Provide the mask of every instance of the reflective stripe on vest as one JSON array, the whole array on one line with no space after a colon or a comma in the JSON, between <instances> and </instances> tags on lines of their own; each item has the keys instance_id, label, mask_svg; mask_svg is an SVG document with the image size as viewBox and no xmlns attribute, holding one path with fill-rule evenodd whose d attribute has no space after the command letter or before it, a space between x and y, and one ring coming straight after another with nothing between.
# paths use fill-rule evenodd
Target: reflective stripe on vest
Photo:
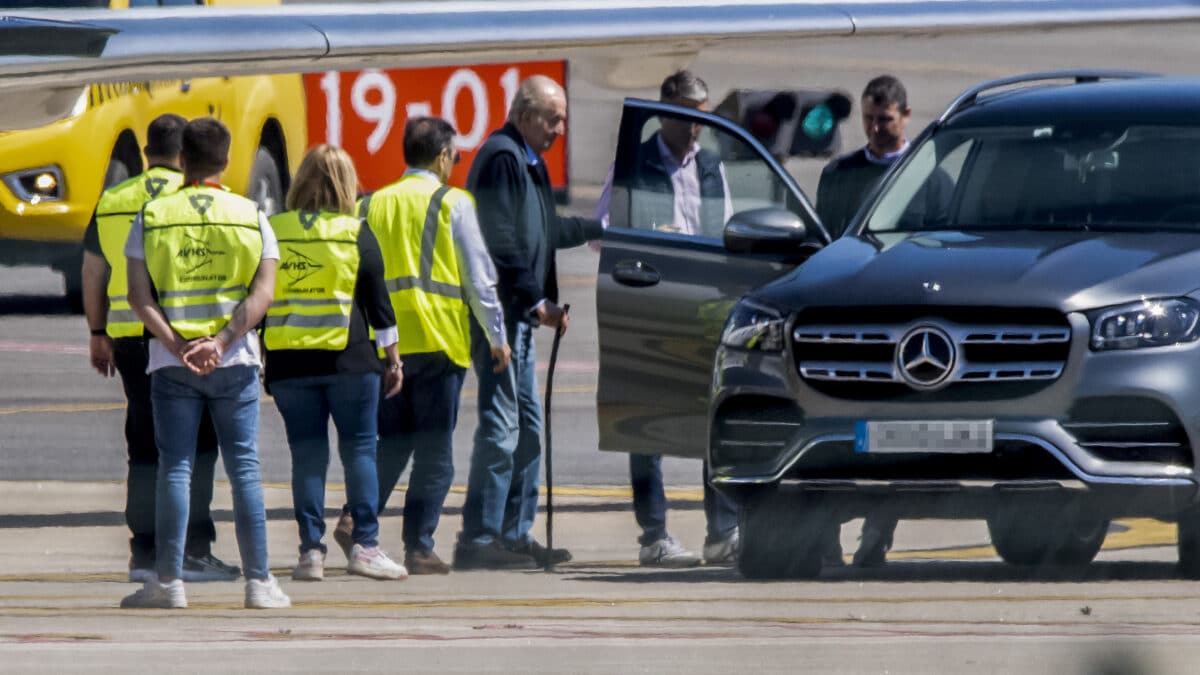
<instances>
[{"instance_id":1,"label":"reflective stripe on vest","mask_svg":"<svg viewBox=\"0 0 1200 675\"><path fill-rule=\"evenodd\" d=\"M343 350L348 342L353 296L359 268L358 237L362 222L360 218L338 214L291 211L273 216L270 221L280 245L281 261L276 276L274 300L265 319L264 341L268 350L301 349Z\"/></svg>"},{"instance_id":2,"label":"reflective stripe on vest","mask_svg":"<svg viewBox=\"0 0 1200 675\"><path fill-rule=\"evenodd\" d=\"M144 326L129 305L127 290L127 268L124 250L132 221L146 201L173 193L182 185L182 173L163 167L153 167L146 172L107 189L102 195L97 205L95 217L102 254L110 268L107 290L109 308L106 326L108 335L114 338L143 336Z\"/></svg>"},{"instance_id":3,"label":"reflective stripe on vest","mask_svg":"<svg viewBox=\"0 0 1200 675\"><path fill-rule=\"evenodd\" d=\"M188 186L171 195L148 202L143 208L144 242L147 267L156 290L159 304L172 327L186 339L215 335L229 320L235 308L247 296L249 286L257 271L262 256L262 235L257 204L248 199L210 186Z\"/></svg>"},{"instance_id":4,"label":"reflective stripe on vest","mask_svg":"<svg viewBox=\"0 0 1200 675\"><path fill-rule=\"evenodd\" d=\"M443 352L459 366L470 367L469 309L463 298L457 251L451 229L451 212L459 200L472 198L464 191L442 185L432 178L421 174L409 174L397 182L365 198L361 205L369 225L379 241L383 255L385 281L396 317L399 334L398 350L401 354Z\"/></svg>"}]
</instances>

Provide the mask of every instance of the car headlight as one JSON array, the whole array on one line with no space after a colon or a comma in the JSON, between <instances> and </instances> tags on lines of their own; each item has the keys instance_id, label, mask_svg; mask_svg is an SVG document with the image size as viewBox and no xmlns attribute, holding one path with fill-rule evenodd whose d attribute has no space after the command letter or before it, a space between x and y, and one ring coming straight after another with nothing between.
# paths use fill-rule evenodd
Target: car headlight
<instances>
[{"instance_id":1,"label":"car headlight","mask_svg":"<svg viewBox=\"0 0 1200 675\"><path fill-rule=\"evenodd\" d=\"M65 187L61 170L56 166L46 166L14 172L3 176L3 181L17 198L25 202L35 204L45 201L58 201L63 199Z\"/></svg>"},{"instance_id":2,"label":"car headlight","mask_svg":"<svg viewBox=\"0 0 1200 675\"><path fill-rule=\"evenodd\" d=\"M1145 300L1137 303L1094 311L1088 314L1092 325L1091 347L1096 350L1130 349L1171 345L1196 340L1200 335L1200 304L1188 298Z\"/></svg>"},{"instance_id":3,"label":"car headlight","mask_svg":"<svg viewBox=\"0 0 1200 675\"><path fill-rule=\"evenodd\" d=\"M780 311L754 302L744 300L735 306L726 323L721 340L725 346L742 349L764 351L782 351L784 347L784 319Z\"/></svg>"}]
</instances>

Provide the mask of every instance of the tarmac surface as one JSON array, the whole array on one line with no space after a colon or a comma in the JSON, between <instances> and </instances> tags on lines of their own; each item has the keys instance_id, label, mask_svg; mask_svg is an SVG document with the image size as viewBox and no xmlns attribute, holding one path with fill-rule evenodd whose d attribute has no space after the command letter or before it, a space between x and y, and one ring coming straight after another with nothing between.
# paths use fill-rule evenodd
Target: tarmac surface
<instances>
[{"instance_id":1,"label":"tarmac surface","mask_svg":"<svg viewBox=\"0 0 1200 675\"><path fill-rule=\"evenodd\" d=\"M1099 561L1082 570L1026 570L1005 566L994 557L981 524L949 521L902 522L890 563L882 568L828 568L818 581L751 583L729 567L658 570L639 567L627 489L571 487L556 492L555 545L571 548L576 559L554 571L459 572L384 583L345 575L341 551L331 546L325 582L291 582L296 539L287 486L267 484L271 565L295 605L286 610L244 610L241 582L188 583L189 608L178 610L120 610L119 600L138 586L125 581L126 554L120 482L0 482L0 529L7 544L0 551L0 672L361 672L365 671L587 673L637 672L1052 673L1188 673L1200 652L1200 594L1195 583L1175 579L1171 526L1146 520L1116 523ZM217 486L218 557L237 562L228 485ZM699 547L704 533L701 511L684 509L672 513L672 529L687 545ZM450 561L461 490L454 491L439 533L436 551ZM399 519L391 514L382 519L381 544L398 552ZM331 485L327 504L331 527L342 486ZM699 500L698 490L673 490L670 497L686 504ZM854 551L857 522L842 529L846 552Z\"/></svg>"}]
</instances>

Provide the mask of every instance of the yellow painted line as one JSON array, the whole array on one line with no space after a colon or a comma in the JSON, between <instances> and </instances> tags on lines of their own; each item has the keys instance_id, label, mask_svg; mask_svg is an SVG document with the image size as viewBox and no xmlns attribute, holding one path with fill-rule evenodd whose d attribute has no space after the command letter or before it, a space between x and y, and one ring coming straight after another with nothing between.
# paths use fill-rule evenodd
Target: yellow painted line
<instances>
[{"instance_id":1,"label":"yellow painted line","mask_svg":"<svg viewBox=\"0 0 1200 675\"><path fill-rule=\"evenodd\" d=\"M559 385L554 387L554 394L592 394L596 393L597 389L595 385ZM474 400L478 393L478 389L471 387L462 389L461 400ZM545 390L544 386L539 386L539 395L544 396Z\"/></svg>"},{"instance_id":2,"label":"yellow painted line","mask_svg":"<svg viewBox=\"0 0 1200 675\"><path fill-rule=\"evenodd\" d=\"M70 403L0 408L0 415L96 412L125 411L126 403ZM554 394L571 395L595 394L597 389L595 385L559 385L554 388ZM463 388L461 398L468 401L473 400L478 394L477 388ZM273 398L264 394L260 399L260 405L273 404ZM544 386L539 389L539 394L544 396Z\"/></svg>"},{"instance_id":3,"label":"yellow painted line","mask_svg":"<svg viewBox=\"0 0 1200 675\"><path fill-rule=\"evenodd\" d=\"M1110 532L1106 538L1102 551L1112 551L1153 546L1175 546L1177 537L1176 525L1148 518L1119 519L1117 523L1127 528L1122 531ZM889 560L949 560L998 558L998 555L990 544L946 548L891 551L887 556Z\"/></svg>"},{"instance_id":4,"label":"yellow painted line","mask_svg":"<svg viewBox=\"0 0 1200 675\"><path fill-rule=\"evenodd\" d=\"M576 497L632 499L632 488L616 487L567 486L556 486L554 491L556 496ZM667 489L665 493L667 498L673 501L698 502L703 500L703 492L701 488L680 488L678 489ZM291 484L287 482L264 482L263 487L268 489L291 490ZM332 491L345 491L345 483L327 483L326 488ZM466 494L466 485L455 485L450 488L451 493L460 494ZM407 485L398 485L395 490L402 491L407 490ZM539 493L545 496L545 486L539 486ZM228 481L220 480L217 484L223 486L228 486Z\"/></svg>"},{"instance_id":5,"label":"yellow painted line","mask_svg":"<svg viewBox=\"0 0 1200 675\"><path fill-rule=\"evenodd\" d=\"M561 275L558 280L558 285L560 288L571 287L592 287L596 285L596 275Z\"/></svg>"},{"instance_id":6,"label":"yellow painted line","mask_svg":"<svg viewBox=\"0 0 1200 675\"><path fill-rule=\"evenodd\" d=\"M29 413L59 413L82 412L96 412L124 410L126 406L125 403L110 403L108 404L64 404L7 408L0 408L0 415L24 414Z\"/></svg>"},{"instance_id":7,"label":"yellow painted line","mask_svg":"<svg viewBox=\"0 0 1200 675\"><path fill-rule=\"evenodd\" d=\"M501 609L610 608L620 606L746 604L786 606L855 605L897 605L983 603L1023 604L1028 603L1128 602L1138 603L1171 601L1195 603L1200 596L1193 594L1129 595L1080 593L1076 594L1013 595L945 595L918 597L908 596L880 597L876 596L858 597L833 596L773 597L746 596L706 598L684 597L558 597L526 598L461 598L437 600L428 599L401 601L370 599L357 600L337 599L296 601L288 614L295 614L297 610L323 611L333 609L371 610L387 612L420 611L434 609ZM28 614L112 614L116 616L131 616L129 609L111 613L117 606L107 604L108 598L103 596L88 596L91 600L106 602L104 606L80 607L9 607L0 609L0 616ZM234 599L190 601L187 616L199 616L191 610L242 610L242 598ZM744 617L735 617L727 620L755 620L808 621L802 617L786 619ZM974 622L955 619L932 620L926 622L953 624ZM706 621L717 619L713 616L689 618ZM624 617L624 619L645 621L647 617ZM1173 625L1182 622L1171 620L1160 623ZM45 596L46 601L54 601L56 596ZM993 623L987 620L976 620L981 624ZM160 610L152 610L156 616L161 616ZM555 616L548 619L560 620L565 617ZM833 617L821 621L840 619Z\"/></svg>"}]
</instances>

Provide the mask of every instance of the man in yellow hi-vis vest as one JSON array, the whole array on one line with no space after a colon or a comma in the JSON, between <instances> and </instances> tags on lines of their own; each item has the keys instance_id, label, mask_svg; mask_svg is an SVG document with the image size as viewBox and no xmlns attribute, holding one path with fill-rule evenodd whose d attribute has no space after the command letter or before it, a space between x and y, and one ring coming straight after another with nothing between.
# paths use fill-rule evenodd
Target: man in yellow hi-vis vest
<instances>
[{"instance_id":1,"label":"man in yellow hi-vis vest","mask_svg":"<svg viewBox=\"0 0 1200 675\"><path fill-rule=\"evenodd\" d=\"M104 191L84 236L83 291L85 312L91 332L89 348L92 365L106 378L119 371L127 403L125 425L128 459L128 469L125 519L131 533L129 581L143 582L153 576L155 559L155 496L158 453L154 437L147 347L143 325L128 304L124 248L133 219L146 201L175 192L184 180L178 164L185 118L167 113L154 119L147 128L145 152L148 170ZM212 556L211 545L217 535L210 511L215 464L218 454L217 440L207 413L201 421L192 486L183 571L184 580L236 580L241 570Z\"/></svg>"},{"instance_id":2,"label":"man in yellow hi-vis vest","mask_svg":"<svg viewBox=\"0 0 1200 675\"><path fill-rule=\"evenodd\" d=\"M267 219L253 201L230 193L218 181L227 164L231 136L226 126L211 117L192 120L184 129L180 157L185 185L175 193L147 202L133 222L126 248L130 304L153 337L148 348L155 432L160 458L156 500L157 576L121 602L122 607L178 608L187 606L181 574L191 472L201 414L210 411L233 494L235 524L246 581L245 607L274 608L291 606L268 567L266 524L257 450L260 357L257 337L249 333L262 320L273 298L278 245Z\"/></svg>"},{"instance_id":3,"label":"man in yellow hi-vis vest","mask_svg":"<svg viewBox=\"0 0 1200 675\"><path fill-rule=\"evenodd\" d=\"M360 207L383 252L385 280L396 316L405 387L397 396L380 401L378 464L380 514L411 455L413 468L406 494L402 535L406 550L405 565L410 574L447 574L450 568L433 553L433 535L454 476L452 442L464 374L471 361L470 318L472 313L486 336L497 373L507 368L510 357L502 310L496 295L496 273L480 232L473 199L467 192L444 185L459 157L453 146L455 131L443 118L423 117L407 121L402 147L408 169L399 181L366 197ZM344 514L334 539L348 549L350 518Z\"/></svg>"}]
</instances>

